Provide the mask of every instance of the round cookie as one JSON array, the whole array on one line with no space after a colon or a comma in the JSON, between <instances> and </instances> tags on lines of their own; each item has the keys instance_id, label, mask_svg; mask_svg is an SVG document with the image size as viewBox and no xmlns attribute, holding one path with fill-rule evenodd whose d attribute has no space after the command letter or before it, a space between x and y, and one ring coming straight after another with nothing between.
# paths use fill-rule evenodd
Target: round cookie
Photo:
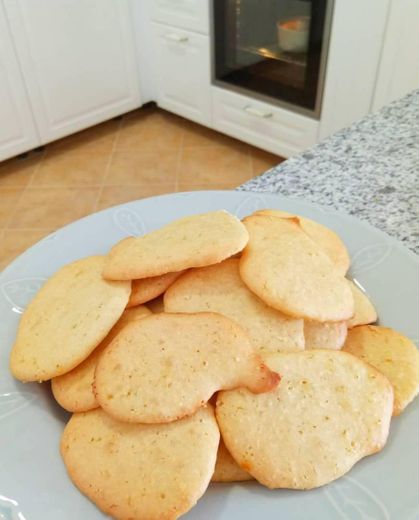
<instances>
[{"instance_id":1,"label":"round cookie","mask_svg":"<svg viewBox=\"0 0 419 520\"><path fill-rule=\"evenodd\" d=\"M182 270L181 272L169 273L159 276L141 279L132 281L132 289L129 301L126 307L131 307L145 303L156 298L165 292L183 272Z\"/></svg>"},{"instance_id":2,"label":"round cookie","mask_svg":"<svg viewBox=\"0 0 419 520\"><path fill-rule=\"evenodd\" d=\"M74 414L65 428L61 442L61 453L69 475L76 486L105 513L118 520L144 519L151 520L174 520L192 508L205 491L213 474L220 435L212 408L208 406L200 409L192 416L170 424L158 425L129 424L116 421L99 409L80 414Z\"/></svg>"},{"instance_id":3,"label":"round cookie","mask_svg":"<svg viewBox=\"0 0 419 520\"><path fill-rule=\"evenodd\" d=\"M125 239L112 248L108 255L103 273L106 279L129 280L151 277L180 271L192 267L200 267L217 263L235 254L244 248L248 240L248 234L245 227L236 217L223 210L185 217L174 221L160 229L140 237Z\"/></svg>"},{"instance_id":4,"label":"round cookie","mask_svg":"<svg viewBox=\"0 0 419 520\"><path fill-rule=\"evenodd\" d=\"M382 449L387 440L393 405L393 390L388 380L373 367L346 352L325 350L314 350L294 353L273 354L266 359L268 366L282 375L281 384L273 391L265 394L254 395L244 389L218 393L216 409L216 417L226 446L239 465L264 485L271 488L309 489L324 485L345 474L360 459Z\"/></svg>"},{"instance_id":5,"label":"round cookie","mask_svg":"<svg viewBox=\"0 0 419 520\"><path fill-rule=\"evenodd\" d=\"M415 344L406 337L391 328L367 325L353 328L349 332L343 350L358 357L373 366L387 377L393 386L394 390L394 415L399 415L419 392L419 352Z\"/></svg>"},{"instance_id":6,"label":"round cookie","mask_svg":"<svg viewBox=\"0 0 419 520\"><path fill-rule=\"evenodd\" d=\"M11 372L18 379L25 381L44 381L68 372L84 360L106 336L121 315L128 301L131 289L131 282L104 281L102 275L105 259L100 256L92 256L74 262L63 267L48 280L30 303L20 321L16 341L11 352L10 363Z\"/></svg>"},{"instance_id":7,"label":"round cookie","mask_svg":"<svg viewBox=\"0 0 419 520\"><path fill-rule=\"evenodd\" d=\"M351 318L354 311L353 296L347 281L335 267L323 251L302 229L297 218L281 218L261 215L257 215L243 219L250 237L239 263L240 275L246 285L267 304L290 316L317 321L343 321Z\"/></svg>"},{"instance_id":8,"label":"round cookie","mask_svg":"<svg viewBox=\"0 0 419 520\"><path fill-rule=\"evenodd\" d=\"M126 326L102 354L96 368L94 387L96 398L103 409L116 419L129 422L154 423L169 422L191 414L200 406L206 403L216 391L244 386L255 392L268 391L278 384L279 376L268 369L254 351L251 343L244 331L234 322L219 314L211 313L187 314L173 314L163 313L153 315Z\"/></svg>"},{"instance_id":9,"label":"round cookie","mask_svg":"<svg viewBox=\"0 0 419 520\"><path fill-rule=\"evenodd\" d=\"M239 259L229 259L216 265L197 269L192 269L177 280L167 291L164 296L165 312L185 312L189 313L210 311L222 314L235 321L242 326L249 336L259 353L300 350L304 350L304 339L303 320L290 318L275 309L269 307L248 289L241 279L239 273Z\"/></svg>"},{"instance_id":10,"label":"round cookie","mask_svg":"<svg viewBox=\"0 0 419 520\"><path fill-rule=\"evenodd\" d=\"M302 228L310 237L314 241L319 244L324 251L341 274L346 274L350 265L350 257L345 245L339 236L333 231L320 223L304 217L279 210L266 209L255 212L255 215L261 215L276 216L282 218L298 217Z\"/></svg>"},{"instance_id":11,"label":"round cookie","mask_svg":"<svg viewBox=\"0 0 419 520\"><path fill-rule=\"evenodd\" d=\"M58 403L69 412L84 412L99 406L94 395L92 386L94 381L94 374L99 357L104 350L123 328L129 323L147 316L152 313L146 306L138 306L124 311L121 317L98 347L79 365L70 371L51 380L51 388L54 396Z\"/></svg>"},{"instance_id":12,"label":"round cookie","mask_svg":"<svg viewBox=\"0 0 419 520\"><path fill-rule=\"evenodd\" d=\"M247 472L240 468L227 449L224 442L221 437L217 454L217 458L213 476L211 480L213 482L236 482L253 480L253 477Z\"/></svg>"},{"instance_id":13,"label":"round cookie","mask_svg":"<svg viewBox=\"0 0 419 520\"><path fill-rule=\"evenodd\" d=\"M324 322L304 321L305 350L316 349L325 349L338 350L342 348L345 342L348 327L346 322Z\"/></svg>"},{"instance_id":14,"label":"round cookie","mask_svg":"<svg viewBox=\"0 0 419 520\"><path fill-rule=\"evenodd\" d=\"M348 281L353 295L354 301L354 315L348 322L348 328L352 328L359 325L364 325L376 322L377 320L377 313L372 303L366 295L353 281Z\"/></svg>"}]
</instances>

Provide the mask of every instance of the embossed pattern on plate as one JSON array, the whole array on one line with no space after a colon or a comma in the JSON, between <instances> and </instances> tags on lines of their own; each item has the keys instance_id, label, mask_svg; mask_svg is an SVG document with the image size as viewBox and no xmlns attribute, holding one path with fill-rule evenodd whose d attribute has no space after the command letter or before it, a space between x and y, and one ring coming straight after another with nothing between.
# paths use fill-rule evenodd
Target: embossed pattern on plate
<instances>
[{"instance_id":1,"label":"embossed pattern on plate","mask_svg":"<svg viewBox=\"0 0 419 520\"><path fill-rule=\"evenodd\" d=\"M23 514L19 509L19 504L14 500L6 497L0 494L0 520L26 520Z\"/></svg>"},{"instance_id":2,"label":"embossed pattern on plate","mask_svg":"<svg viewBox=\"0 0 419 520\"><path fill-rule=\"evenodd\" d=\"M46 281L44 278L24 278L20 279L14 279L4 283L1 286L1 291L5 299L11 304L14 311L20 314L24 311L27 305L32 299Z\"/></svg>"},{"instance_id":3,"label":"embossed pattern on plate","mask_svg":"<svg viewBox=\"0 0 419 520\"><path fill-rule=\"evenodd\" d=\"M0 393L0 421L13 414L20 412L25 407L30 405L31 403L36 397L33 393L22 391L11 391L9 392Z\"/></svg>"},{"instance_id":4,"label":"embossed pattern on plate","mask_svg":"<svg viewBox=\"0 0 419 520\"><path fill-rule=\"evenodd\" d=\"M136 236L141 235L145 233L145 227L143 222L140 216L135 212L131 210L122 208L123 209L118 209L113 213L114 221L124 232L131 236Z\"/></svg>"},{"instance_id":5,"label":"embossed pattern on plate","mask_svg":"<svg viewBox=\"0 0 419 520\"><path fill-rule=\"evenodd\" d=\"M58 451L59 441L66 417L54 402L46 384L41 387L19 384L13 380L8 370L8 354L14 341L19 315L48 276L70 261L92 254L104 254L117 240L158 228L176 218L224 208L242 218L256 210L269 207L296 213L317 220L338 232L348 246L353 262L350 273L375 303L382 325L392 326L418 342L419 324L417 313L419 306L419 293L416 289L419 278L419 259L393 239L352 217L302 201L266 194L252 194L248 192L217 192L183 193L161 196L129 203L97 213L63 228L24 253L0 275L0 372L0 444L2 467L0 473L0 520L72 520L76 518L102 520L106 517L74 488L66 473ZM393 421L388 444L380 454L365 459L356 465L349 474L326 487L306 492L285 490L269 491L254 483L231 485L212 485L198 504L185 518L192 520L212 519L217 520L275 518L291 520L419 520L419 454L417 437L419 429L419 403L415 402L399 417Z\"/></svg>"},{"instance_id":6,"label":"embossed pattern on plate","mask_svg":"<svg viewBox=\"0 0 419 520\"><path fill-rule=\"evenodd\" d=\"M390 520L390 516L386 507L381 500L367 487L348 475L344 475L339 481L339 486L334 483L324 488L325 494L328 500L338 515L342 520L351 520L355 519L366 520Z\"/></svg>"}]
</instances>

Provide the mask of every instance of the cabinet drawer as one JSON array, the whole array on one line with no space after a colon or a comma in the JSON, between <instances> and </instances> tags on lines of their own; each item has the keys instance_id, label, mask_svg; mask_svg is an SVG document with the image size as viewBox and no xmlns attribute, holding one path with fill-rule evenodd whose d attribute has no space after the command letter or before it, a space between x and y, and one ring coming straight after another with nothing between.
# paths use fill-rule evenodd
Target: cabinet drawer
<instances>
[{"instance_id":1,"label":"cabinet drawer","mask_svg":"<svg viewBox=\"0 0 419 520\"><path fill-rule=\"evenodd\" d=\"M213 127L222 132L284 157L290 157L316 144L319 123L315 120L269 104L261 102L249 97L216 87L212 87L213 111Z\"/></svg>"},{"instance_id":2,"label":"cabinet drawer","mask_svg":"<svg viewBox=\"0 0 419 520\"><path fill-rule=\"evenodd\" d=\"M210 126L211 122L211 101L210 58L209 37L195 33L178 29L153 22L154 44L156 59L157 97L158 105L170 111L202 124Z\"/></svg>"},{"instance_id":3,"label":"cabinet drawer","mask_svg":"<svg viewBox=\"0 0 419 520\"><path fill-rule=\"evenodd\" d=\"M187 29L205 34L209 34L209 0L151 0L151 15L153 20L159 22L180 28Z\"/></svg>"}]
</instances>

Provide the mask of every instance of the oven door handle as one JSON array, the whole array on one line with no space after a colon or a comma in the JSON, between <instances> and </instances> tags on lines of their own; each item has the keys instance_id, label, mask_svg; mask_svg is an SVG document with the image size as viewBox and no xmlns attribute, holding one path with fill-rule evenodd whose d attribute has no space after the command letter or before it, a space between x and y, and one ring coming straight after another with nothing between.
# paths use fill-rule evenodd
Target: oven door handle
<instances>
[{"instance_id":1,"label":"oven door handle","mask_svg":"<svg viewBox=\"0 0 419 520\"><path fill-rule=\"evenodd\" d=\"M168 33L164 35L165 39L171 41L179 43L185 43L188 41L188 37L186 36L181 35L173 33Z\"/></svg>"},{"instance_id":2,"label":"oven door handle","mask_svg":"<svg viewBox=\"0 0 419 520\"><path fill-rule=\"evenodd\" d=\"M269 118L273 116L273 112L260 110L251 106L252 105L248 105L244 107L244 110L248 113L254 116L262 118Z\"/></svg>"}]
</instances>

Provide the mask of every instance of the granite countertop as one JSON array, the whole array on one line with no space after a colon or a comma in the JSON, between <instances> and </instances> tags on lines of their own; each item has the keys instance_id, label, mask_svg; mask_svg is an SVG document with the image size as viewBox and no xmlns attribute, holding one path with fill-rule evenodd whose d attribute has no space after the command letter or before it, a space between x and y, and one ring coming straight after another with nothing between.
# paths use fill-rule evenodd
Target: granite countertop
<instances>
[{"instance_id":1,"label":"granite countertop","mask_svg":"<svg viewBox=\"0 0 419 520\"><path fill-rule=\"evenodd\" d=\"M331 136L309 150L282 163L238 188L244 191L276 193L294 198L303 199L336 209L366 221L399 240L419 255L419 89L385 107L375 114L371 115Z\"/></svg>"}]
</instances>

